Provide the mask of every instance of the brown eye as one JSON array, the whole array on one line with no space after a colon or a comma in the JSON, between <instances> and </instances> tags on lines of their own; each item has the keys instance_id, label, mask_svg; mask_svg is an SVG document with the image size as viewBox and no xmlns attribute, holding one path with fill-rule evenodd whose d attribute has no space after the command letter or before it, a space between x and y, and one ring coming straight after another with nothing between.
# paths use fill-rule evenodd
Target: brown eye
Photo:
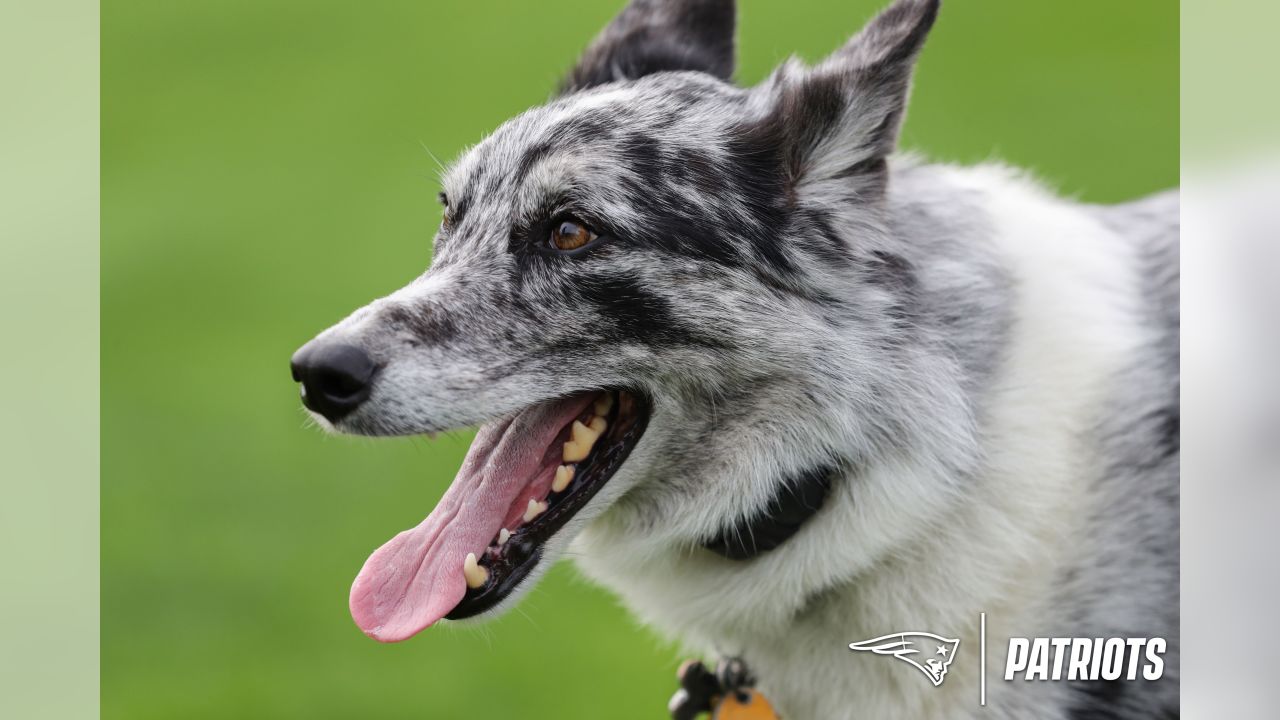
<instances>
[{"instance_id":1,"label":"brown eye","mask_svg":"<svg viewBox=\"0 0 1280 720\"><path fill-rule=\"evenodd\" d=\"M553 247L562 251L571 251L585 246L598 236L584 225L571 220L559 222L552 232L550 240Z\"/></svg>"}]
</instances>

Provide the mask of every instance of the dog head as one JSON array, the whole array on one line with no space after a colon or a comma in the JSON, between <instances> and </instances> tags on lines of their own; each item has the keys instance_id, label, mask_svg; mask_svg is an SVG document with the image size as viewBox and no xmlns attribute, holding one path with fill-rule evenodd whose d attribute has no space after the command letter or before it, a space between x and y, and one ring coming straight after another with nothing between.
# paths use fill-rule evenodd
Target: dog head
<instances>
[{"instance_id":1,"label":"dog head","mask_svg":"<svg viewBox=\"0 0 1280 720\"><path fill-rule=\"evenodd\" d=\"M426 522L392 540L370 558L352 590L352 611L364 631L381 640L401 640L442 618L479 615L510 601L590 522L606 522L653 541L695 545L768 504L787 474L841 461L835 448L872 447L901 423L885 409L909 362L898 355L913 282L884 229L883 202L890 154L903 116L913 63L938 10L936 0L899 0L832 56L812 69L790 60L753 89L732 86L734 8L722 0L634 0L592 43L553 101L511 119L447 170L440 198L445 207L431 268L408 286L355 312L299 350L292 365L308 408L333 431L372 435L405 435L483 425L456 481Z\"/></svg>"}]
</instances>

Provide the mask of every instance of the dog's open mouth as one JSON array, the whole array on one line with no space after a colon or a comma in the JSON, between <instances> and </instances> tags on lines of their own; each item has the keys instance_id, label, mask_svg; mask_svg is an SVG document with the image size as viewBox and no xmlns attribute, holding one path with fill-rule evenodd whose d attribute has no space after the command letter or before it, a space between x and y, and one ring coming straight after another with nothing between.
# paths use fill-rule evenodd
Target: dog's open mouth
<instances>
[{"instance_id":1,"label":"dog's open mouth","mask_svg":"<svg viewBox=\"0 0 1280 720\"><path fill-rule=\"evenodd\" d=\"M366 634L385 643L406 639L442 618L461 619L487 611L509 596L540 562L543 545L582 509L619 468L645 431L649 416L648 402L642 395L619 390L578 394L530 406L510 417L482 426L454 482L429 516L415 528L401 533L373 553L352 585L350 605L354 619Z\"/></svg>"}]
</instances>

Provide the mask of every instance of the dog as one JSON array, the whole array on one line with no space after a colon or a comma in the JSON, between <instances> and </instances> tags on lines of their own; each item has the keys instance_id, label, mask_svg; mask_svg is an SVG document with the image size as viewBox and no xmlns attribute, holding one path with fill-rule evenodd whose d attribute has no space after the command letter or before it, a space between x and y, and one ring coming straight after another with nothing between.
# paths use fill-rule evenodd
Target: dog
<instances>
[{"instance_id":1,"label":"dog","mask_svg":"<svg viewBox=\"0 0 1280 720\"><path fill-rule=\"evenodd\" d=\"M632 0L588 47L553 99L512 119L456 161L443 177L443 216L430 269L405 287L356 311L303 346L291 361L307 409L329 431L376 436L427 434L481 426L456 479L427 519L377 549L354 582L349 603L358 626L377 641L400 641L443 619L484 618L508 609L558 558L571 554L586 575L613 590L640 620L701 653L742 658L783 718L1166 718L1178 715L1179 201L1175 190L1113 207L1062 201L1013 168L935 165L895 151L915 64L940 8L938 0L897 0L831 56L811 67L790 59L754 88L733 85L735 8L730 0ZM1003 682L1004 637L1161 637L1169 644L1159 681ZM907 630L955 637L960 657L940 686L901 662L849 650L850 643ZM982 613L986 619L986 707L978 705Z\"/></svg>"}]
</instances>

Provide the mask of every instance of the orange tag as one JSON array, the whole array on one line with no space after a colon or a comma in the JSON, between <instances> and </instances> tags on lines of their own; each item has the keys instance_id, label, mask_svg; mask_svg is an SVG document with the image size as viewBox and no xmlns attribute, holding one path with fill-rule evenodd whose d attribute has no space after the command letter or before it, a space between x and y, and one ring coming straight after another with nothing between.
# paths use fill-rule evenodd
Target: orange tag
<instances>
[{"instance_id":1,"label":"orange tag","mask_svg":"<svg viewBox=\"0 0 1280 720\"><path fill-rule=\"evenodd\" d=\"M779 720L779 716L764 697L757 691L753 689L745 689L735 693L727 693L721 700L713 715L713 720Z\"/></svg>"}]
</instances>

